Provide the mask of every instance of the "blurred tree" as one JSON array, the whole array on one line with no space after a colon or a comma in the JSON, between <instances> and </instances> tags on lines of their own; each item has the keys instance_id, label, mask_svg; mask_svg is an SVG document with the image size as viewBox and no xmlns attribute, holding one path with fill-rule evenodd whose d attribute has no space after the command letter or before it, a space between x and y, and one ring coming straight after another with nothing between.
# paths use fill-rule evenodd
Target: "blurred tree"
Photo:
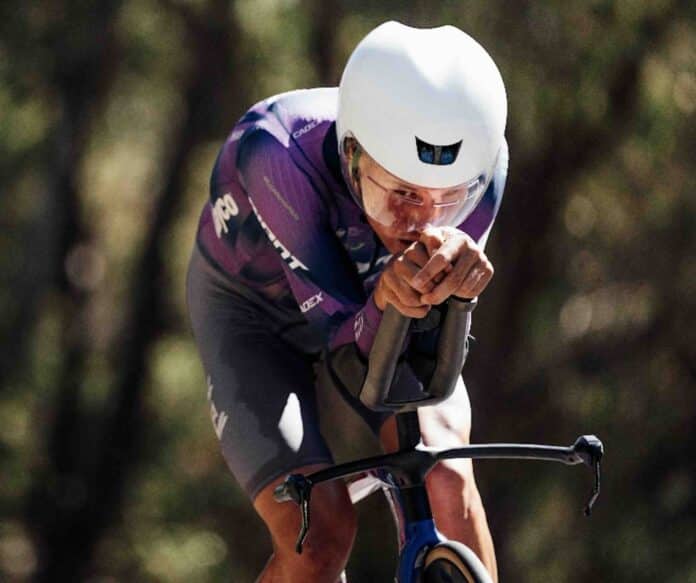
<instances>
[{"instance_id":1,"label":"blurred tree","mask_svg":"<svg viewBox=\"0 0 696 583\"><path fill-rule=\"evenodd\" d=\"M309 46L309 58L317 72L318 86L334 86L339 84L343 63L338 61L337 39L339 25L342 17L343 7L337 0L308 0L306 4L311 20L308 42Z\"/></svg>"},{"instance_id":2,"label":"blurred tree","mask_svg":"<svg viewBox=\"0 0 696 583\"><path fill-rule=\"evenodd\" d=\"M143 386L147 377L149 348L155 338L165 330L166 289L160 284L166 252L163 240L177 211L193 150L216 127L218 110L228 111L235 70L229 64L235 52L231 40L234 28L226 2L210 1L197 13L183 5L164 4L183 19L193 47L191 70L183 81L184 109L172 137L164 143L163 187L154 205L141 256L137 261L128 297L129 304L112 367L115 372L114 389L102 410L91 412L88 420L83 409L81 392L86 388L83 377L88 338L85 332L84 295L77 281L70 281L69 260L80 261L78 245L85 230L80 226L74 175L80 170L90 110L98 102L99 90L116 76L112 57L115 45L114 24L119 3L102 3L98 10L74 7L67 20L53 23L47 34L61 36L73 30L80 32L74 52L64 51L57 62L54 86L63 103L55 168L49 169L49 180L57 185L47 198L61 211L51 216L60 240L54 268L60 275L58 292L65 297L65 346L57 386L53 418L48 427L49 464L37 468L35 482L27 497L27 520L36 538L39 557L39 580L76 580L89 566L93 551L103 532L118 518L124 488L139 457L143 427ZM228 72L226 84L218 81L223 70Z\"/></svg>"},{"instance_id":3,"label":"blurred tree","mask_svg":"<svg viewBox=\"0 0 696 583\"><path fill-rule=\"evenodd\" d=\"M104 2L95 10L86 11L75 5L54 6L65 19L52 24L29 9L21 9L12 15L9 42L21 45L29 41L28 51L9 75L16 75L14 86L19 93L30 87L39 93L38 99L53 100L56 112L54 123L47 126L46 144L36 144L32 150L22 153L39 160L44 188L35 197L36 208L30 226L22 233L27 243L21 250L23 263L32 267L14 274L14 296L18 302L11 310L3 333L14 339L2 344L9 349L3 352L0 380L21 378L28 343L41 305L52 291L56 297L56 315L62 328L59 340L62 359L55 373L56 400L54 421L47 432L48 463L39 487L41 492L31 489L27 498L42 508L42 500L52 498L51 510L34 516L37 520L28 522L36 537L45 539L45 550L57 547L54 529L66 513L72 512L82 496L78 475L81 426L85 422L80 406L80 386L83 382L88 339L85 333L85 310L90 288L81 277L90 232L82 220L79 196L78 175L94 116L99 113L115 71L117 47L113 29L113 18L119 7L119 2ZM56 38L65 38L60 56L46 59Z\"/></svg>"},{"instance_id":4,"label":"blurred tree","mask_svg":"<svg viewBox=\"0 0 696 583\"><path fill-rule=\"evenodd\" d=\"M474 439L564 442L587 430L598 432L607 445L605 492L591 522L579 517L590 478L526 464L481 464L477 469L498 548L503 581L691 581L696 575L694 431L696 372L696 207L693 171L696 99L695 6L686 0L565 2L541 0L470 2L330 2L282 0L112 0L95 4L63 1L0 4L0 227L1 310L0 397L0 579L82 580L100 576L149 581L251 581L271 549L265 531L226 470L205 413L205 386L185 320L182 289L185 267L213 159L229 128L249 104L270 94L302 86L337 84L343 62L358 39L378 23L391 17L416 25L456 24L481 41L500 64L509 91L511 164L505 200L488 248L498 272L475 316L476 343L465 372L474 406ZM392 576L390 526L381 499L364 505L359 544L348 571L358 580Z\"/></svg>"},{"instance_id":5,"label":"blurred tree","mask_svg":"<svg viewBox=\"0 0 696 583\"><path fill-rule=\"evenodd\" d=\"M588 200L578 187L587 175L603 172L607 164L619 165L628 143L646 120L646 67L680 32L689 7L687 2L673 2L628 14L625 3L607 3L564 13L567 23L591 18L594 28L604 31L604 42L584 45L582 53L569 53L547 41L567 44L567 35L550 36L542 46L526 46L516 57L523 59L530 50L548 72L543 83L561 93L544 108L539 131L544 138L541 147L528 149L514 120L510 128L511 156L510 179L493 243L493 253L503 258L496 282L498 291L485 298L491 309L479 311L476 327L482 337L467 374L478 391L475 401L481 435L530 440L570 440L569 428L598 431L607 441L609 471L620 473L625 460L617 459L629 447L649 448L660 432L638 434L646 443L636 444L618 428L631 426L617 400L622 385L636 392L630 399L654 401L655 379L639 381L629 370L645 369L655 347L674 346L671 362L688 362L676 339L679 322L693 320L693 300L674 302L672 290L678 279L664 271L678 268L670 259L693 247L680 224L693 222L693 214L678 203L671 208L672 221L658 234L646 223L637 226L639 239L649 237L650 251L638 240L624 253L625 244L612 232L606 249L592 246L607 264L592 296L575 296L559 307L557 301L572 292L572 283L583 275L574 272L598 261L586 251L571 258L559 225L580 233L578 203ZM633 566L605 560L619 524L630 531L633 518L624 508L599 510L607 516L593 531L595 544L576 550L575 563L549 555L575 544L573 536L559 537L556 530L542 536L538 529L527 536L535 537L536 559L549 570L537 570L539 580L646 580L661 576L658 561ZM521 531L510 527L522 501L536 499L558 512L557 493L539 494L544 480L531 479L532 468L517 474L517 497L507 496L509 476L503 469L487 497L496 502L489 511L500 547L503 567L520 561ZM651 547L650 555L662 557L684 580L692 565L688 554L675 551L681 545L671 538L668 543ZM633 511L645 521L647 494L660 486L661 476L652 469L644 471L646 491L641 495L620 493L624 505L630 497ZM541 3L527 3L515 17L523 21L536 11L530 26L537 26L542 15L558 26L558 13ZM659 184L637 183L642 190L616 204L637 204ZM679 474L679 461L694 441L686 438L666 465ZM602 81L589 95L597 112L583 110L583 93L592 77ZM569 341L558 337L555 323L548 319L558 308L561 327L571 332ZM620 479L606 485L605 504L611 503L611 493L618 494ZM599 329L600 333L584 334L582 321L589 318ZM633 315L619 317L619 301L628 304ZM581 533L590 532L567 518L557 528L571 525ZM535 40L534 29L519 28L517 33ZM692 415L681 420L685 429L693 424ZM639 248L643 261L638 265L632 262ZM587 62L567 62L582 55ZM695 403L690 398L687 409L693 413ZM602 326L602 309L610 322ZM591 186L606 189L609 185L600 183ZM603 197L598 191L589 200ZM543 32L554 31L552 23Z\"/></svg>"}]
</instances>

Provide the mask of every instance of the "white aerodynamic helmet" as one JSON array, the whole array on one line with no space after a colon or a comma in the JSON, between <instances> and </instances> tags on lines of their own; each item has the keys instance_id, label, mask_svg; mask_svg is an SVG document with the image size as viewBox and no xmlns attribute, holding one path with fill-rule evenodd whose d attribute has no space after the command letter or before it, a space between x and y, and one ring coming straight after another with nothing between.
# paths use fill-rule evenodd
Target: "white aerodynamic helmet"
<instances>
[{"instance_id":1,"label":"white aerodynamic helmet","mask_svg":"<svg viewBox=\"0 0 696 583\"><path fill-rule=\"evenodd\" d=\"M467 206L477 202L490 180L504 137L507 112L506 92L499 70L485 49L468 35L452 25L419 30L391 20L375 28L357 45L349 59L340 81L337 118L337 135L340 153L345 137L354 137L360 145L378 164L400 179L425 188L446 188L468 184L480 192L472 192Z\"/></svg>"}]
</instances>

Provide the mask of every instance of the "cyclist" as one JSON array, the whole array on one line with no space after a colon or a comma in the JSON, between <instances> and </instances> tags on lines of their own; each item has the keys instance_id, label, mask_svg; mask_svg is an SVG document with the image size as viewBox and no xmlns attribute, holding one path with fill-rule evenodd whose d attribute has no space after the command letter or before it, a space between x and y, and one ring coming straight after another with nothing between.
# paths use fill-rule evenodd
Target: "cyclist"
<instances>
[{"instance_id":1,"label":"cyclist","mask_svg":"<svg viewBox=\"0 0 696 583\"><path fill-rule=\"evenodd\" d=\"M337 581L341 575L355 537L355 515L343 482L318 485L312 495L312 528L301 556L294 549L300 521L298 507L273 501L273 489L289 472L311 472L334 463L319 429L315 391L335 385L380 438L386 450L396 449L395 422L390 415L366 410L351 394L360 379L383 312L388 303L415 322L403 352L414 373L402 383L417 382L434 350L439 320L449 298L475 303L494 273L483 249L500 204L507 171L507 149L504 134L508 103L500 73L488 53L468 35L452 26L418 30L393 21L378 26L357 45L346 66L339 87L295 91L271 97L253 106L236 124L220 152L212 172L210 201L203 208L188 276L188 304L194 332L206 373L213 422L227 464L271 532L274 552L258 581ZM496 577L494 549L470 462L458 461L440 465L428 475L427 485L437 526L447 537L467 543ZM452 397L439 405L418 410L425 444L447 446L468 443L471 413L465 386L460 378Z\"/></svg>"}]
</instances>

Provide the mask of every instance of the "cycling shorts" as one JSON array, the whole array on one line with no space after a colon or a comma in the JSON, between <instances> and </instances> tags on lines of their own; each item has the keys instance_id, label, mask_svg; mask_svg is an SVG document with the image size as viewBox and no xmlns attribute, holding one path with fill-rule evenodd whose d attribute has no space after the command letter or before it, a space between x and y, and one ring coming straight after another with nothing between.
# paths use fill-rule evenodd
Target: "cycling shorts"
<instances>
[{"instance_id":1,"label":"cycling shorts","mask_svg":"<svg viewBox=\"0 0 696 583\"><path fill-rule=\"evenodd\" d=\"M332 455L320 432L317 390L335 390L325 386L317 372L319 355L306 347L311 343L305 319L296 307L288 308L275 304L257 292L233 280L204 256L196 244L191 258L187 278L187 304L194 334L205 371L212 419L227 464L236 479L252 499L269 483L299 467L319 463L333 464ZM376 435L389 415L370 411L354 398L344 395L349 404L359 413Z\"/></svg>"}]
</instances>

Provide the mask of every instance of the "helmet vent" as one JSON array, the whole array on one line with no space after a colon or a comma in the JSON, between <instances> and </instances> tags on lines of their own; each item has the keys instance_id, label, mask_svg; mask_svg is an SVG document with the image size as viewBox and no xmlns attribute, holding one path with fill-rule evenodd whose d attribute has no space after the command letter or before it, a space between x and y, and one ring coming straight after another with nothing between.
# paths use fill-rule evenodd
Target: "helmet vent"
<instances>
[{"instance_id":1,"label":"helmet vent","mask_svg":"<svg viewBox=\"0 0 696 583\"><path fill-rule=\"evenodd\" d=\"M450 165L455 162L462 142L462 140L453 144L447 145L436 145L430 144L416 137L416 144L419 159L426 164L439 165Z\"/></svg>"}]
</instances>

